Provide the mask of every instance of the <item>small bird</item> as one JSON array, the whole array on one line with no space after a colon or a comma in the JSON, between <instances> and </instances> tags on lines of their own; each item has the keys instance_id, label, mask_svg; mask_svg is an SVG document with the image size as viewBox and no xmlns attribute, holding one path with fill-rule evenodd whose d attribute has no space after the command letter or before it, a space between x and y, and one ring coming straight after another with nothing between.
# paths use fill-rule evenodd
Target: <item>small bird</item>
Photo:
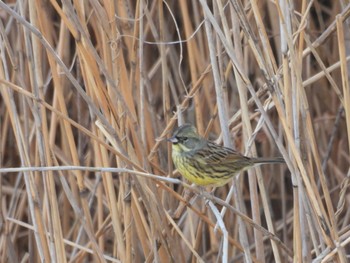
<instances>
[{"instance_id":1,"label":"small bird","mask_svg":"<svg viewBox=\"0 0 350 263\"><path fill-rule=\"evenodd\" d=\"M190 124L184 124L177 128L173 133L172 137L168 139L172 144L172 159L177 169L185 178L191 182L201 186L221 186L226 184L229 180L240 172L248 169L258 164L271 163L284 163L283 158L251 158L243 155L234 150L217 144L207 140L199 135L195 127Z\"/></svg>"}]
</instances>

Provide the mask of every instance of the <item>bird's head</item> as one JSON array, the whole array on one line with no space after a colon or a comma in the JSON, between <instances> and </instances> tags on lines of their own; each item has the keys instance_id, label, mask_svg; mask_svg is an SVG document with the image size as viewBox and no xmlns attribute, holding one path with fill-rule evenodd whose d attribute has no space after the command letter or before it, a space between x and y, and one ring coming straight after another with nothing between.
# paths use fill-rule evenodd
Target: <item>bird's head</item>
<instances>
[{"instance_id":1,"label":"bird's head","mask_svg":"<svg viewBox=\"0 0 350 263\"><path fill-rule=\"evenodd\" d=\"M203 139L203 138L199 136L196 129L193 125L189 124L184 124L177 128L173 133L172 137L168 139L172 144L172 146L173 152L178 153L187 153L195 150L202 145Z\"/></svg>"}]
</instances>

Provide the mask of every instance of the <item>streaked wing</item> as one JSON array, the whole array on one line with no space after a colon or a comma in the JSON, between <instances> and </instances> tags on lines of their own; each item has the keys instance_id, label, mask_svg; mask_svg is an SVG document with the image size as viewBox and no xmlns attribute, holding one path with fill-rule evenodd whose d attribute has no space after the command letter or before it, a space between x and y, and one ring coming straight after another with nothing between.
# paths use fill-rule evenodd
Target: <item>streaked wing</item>
<instances>
[{"instance_id":1,"label":"streaked wing","mask_svg":"<svg viewBox=\"0 0 350 263\"><path fill-rule=\"evenodd\" d=\"M237 161L242 161L246 160L248 164L250 159L246 157L234 150L229 148L218 145L212 142L208 142L207 145L197 152L196 154L200 155L201 159L207 163L205 164L211 165L232 164L236 162Z\"/></svg>"}]
</instances>

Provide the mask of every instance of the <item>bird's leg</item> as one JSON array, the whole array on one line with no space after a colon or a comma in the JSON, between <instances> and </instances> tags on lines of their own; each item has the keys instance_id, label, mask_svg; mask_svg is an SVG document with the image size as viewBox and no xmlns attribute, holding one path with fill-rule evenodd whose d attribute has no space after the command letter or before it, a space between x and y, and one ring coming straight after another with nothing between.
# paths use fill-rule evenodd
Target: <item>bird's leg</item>
<instances>
[{"instance_id":1,"label":"bird's leg","mask_svg":"<svg viewBox=\"0 0 350 263\"><path fill-rule=\"evenodd\" d=\"M214 195L215 191L217 188L218 187L213 187L210 191L210 187L204 188L205 187L200 187L201 191L200 195L204 198L206 206L210 200L213 199L212 197L216 196Z\"/></svg>"}]
</instances>

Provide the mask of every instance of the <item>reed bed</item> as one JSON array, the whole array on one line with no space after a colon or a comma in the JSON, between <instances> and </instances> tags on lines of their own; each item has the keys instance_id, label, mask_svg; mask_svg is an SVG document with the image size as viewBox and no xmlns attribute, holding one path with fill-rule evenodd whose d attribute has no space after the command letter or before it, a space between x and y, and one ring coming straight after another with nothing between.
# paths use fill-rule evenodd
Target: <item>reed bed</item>
<instances>
[{"instance_id":1,"label":"reed bed","mask_svg":"<svg viewBox=\"0 0 350 263\"><path fill-rule=\"evenodd\" d=\"M350 99L349 80L350 37L349 24L350 4L346 1L256 1L196 1L109 1L26 0L22 1L0 1L0 203L0 262L325 262L348 262L350 250L349 168L350 126ZM201 135L251 156L283 156L287 164L262 166L240 174L230 183L211 192L189 184L174 170L171 158L171 145L166 140L177 125L185 122L194 123Z\"/></svg>"}]
</instances>

